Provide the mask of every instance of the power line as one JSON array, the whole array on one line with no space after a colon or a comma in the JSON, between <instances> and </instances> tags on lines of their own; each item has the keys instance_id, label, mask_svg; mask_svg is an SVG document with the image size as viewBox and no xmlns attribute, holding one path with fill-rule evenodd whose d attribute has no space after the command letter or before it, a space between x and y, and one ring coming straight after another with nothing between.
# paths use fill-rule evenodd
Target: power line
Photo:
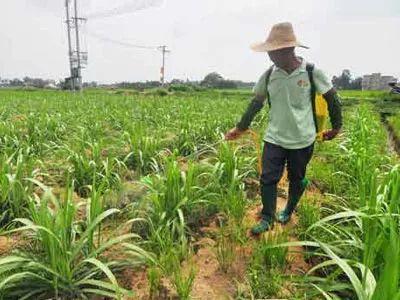
<instances>
[{"instance_id":1,"label":"power line","mask_svg":"<svg viewBox=\"0 0 400 300\"><path fill-rule=\"evenodd\" d=\"M88 15L87 18L90 18L91 20L96 19L106 18L114 16L117 16L125 14L129 14L138 11L146 9L151 7L155 7L159 6L163 4L164 0L137 0L135 1L131 1L120 6L107 10L101 12L93 13Z\"/></svg>"},{"instance_id":2,"label":"power line","mask_svg":"<svg viewBox=\"0 0 400 300\"><path fill-rule=\"evenodd\" d=\"M122 46L130 48L134 48L152 50L156 50L157 48L158 47L152 46L148 46L135 44L127 42L115 40L116 39L111 39L107 37L94 33L89 33L87 34L99 40L106 42L111 43Z\"/></svg>"},{"instance_id":3,"label":"power line","mask_svg":"<svg viewBox=\"0 0 400 300\"><path fill-rule=\"evenodd\" d=\"M81 71L83 67L87 62L87 52L82 52L80 42L80 28L82 24L87 21L87 18L78 17L78 7L77 0L65 0L67 24L68 45L68 49L70 68L70 77L66 78L66 82L72 90L81 90L82 86L82 76ZM120 15L130 13L152 7L159 6L165 1L163 0L137 0L133 3L127 3L121 6L95 14L89 14L88 16L92 19L96 19ZM162 59L161 76L160 80L163 86L164 85L165 79L165 66L166 54L170 52L165 45L156 47L136 44L113 39L94 33L89 33L87 34L99 40L115 44L121 46L131 48L150 50L161 50L162 54ZM73 40L75 40L75 45L73 45ZM70 16L74 14L74 18ZM72 7L72 13L70 10Z\"/></svg>"},{"instance_id":4,"label":"power line","mask_svg":"<svg viewBox=\"0 0 400 300\"><path fill-rule=\"evenodd\" d=\"M96 33L89 33L87 34L99 40L110 43L125 47L132 48L150 50L160 50L162 54L162 64L160 72L160 81L163 86L165 82L165 68L166 54L171 52L172 51L168 50L166 45L158 46L159 47L152 46L148 46L135 44L117 40L108 38L108 37L103 36Z\"/></svg>"}]
</instances>

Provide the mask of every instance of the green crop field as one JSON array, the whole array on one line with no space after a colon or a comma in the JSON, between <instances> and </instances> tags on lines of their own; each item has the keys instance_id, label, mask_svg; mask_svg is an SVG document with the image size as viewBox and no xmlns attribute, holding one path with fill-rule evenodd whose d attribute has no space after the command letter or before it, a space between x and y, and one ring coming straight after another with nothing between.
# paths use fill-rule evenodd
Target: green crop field
<instances>
[{"instance_id":1,"label":"green crop field","mask_svg":"<svg viewBox=\"0 0 400 300\"><path fill-rule=\"evenodd\" d=\"M76 94L58 91L0 90L0 255L0 299L7 299L371 299L400 299L400 164L399 155L393 148L393 134L389 134L380 114L386 107L392 114L386 120L400 137L400 101L383 99L387 96L379 92L343 92L344 130L336 140L317 144L308 172L312 184L297 210L294 220L286 226L280 226L256 240L248 235L248 229L255 223L260 201L258 193L258 158L269 109L265 107L252 124L255 135L248 134L233 142L224 141L224 133L235 125L247 105L251 92L247 90L145 91L93 89ZM284 179L280 184L280 201L284 200L286 183Z\"/></svg>"}]
</instances>

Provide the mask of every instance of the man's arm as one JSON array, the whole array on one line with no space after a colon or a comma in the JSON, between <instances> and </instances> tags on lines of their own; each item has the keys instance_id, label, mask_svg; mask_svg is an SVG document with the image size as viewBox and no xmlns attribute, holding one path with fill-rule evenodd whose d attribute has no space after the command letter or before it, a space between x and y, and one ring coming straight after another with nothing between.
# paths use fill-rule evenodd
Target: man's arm
<instances>
[{"instance_id":1,"label":"man's arm","mask_svg":"<svg viewBox=\"0 0 400 300\"><path fill-rule=\"evenodd\" d=\"M266 97L262 95L255 95L254 97L248 106L246 111L245 112L242 116L240 121L237 123L236 127L230 130L224 137L228 140L234 139L241 135L242 133L248 129L252 121L257 113L261 110L264 105L264 104Z\"/></svg>"},{"instance_id":2,"label":"man's arm","mask_svg":"<svg viewBox=\"0 0 400 300\"><path fill-rule=\"evenodd\" d=\"M327 102L329 115L332 126L332 130L328 131L323 134L323 136L325 140L330 140L332 139L339 133L342 126L343 125L342 120L342 110L341 106L342 106L341 102L340 97L334 88L332 88L326 93L322 95Z\"/></svg>"},{"instance_id":3,"label":"man's arm","mask_svg":"<svg viewBox=\"0 0 400 300\"><path fill-rule=\"evenodd\" d=\"M265 100L265 96L259 95L255 95L254 97L248 106L239 123L237 123L236 127L241 130L243 131L248 129L256 114L261 110L264 105Z\"/></svg>"}]
</instances>

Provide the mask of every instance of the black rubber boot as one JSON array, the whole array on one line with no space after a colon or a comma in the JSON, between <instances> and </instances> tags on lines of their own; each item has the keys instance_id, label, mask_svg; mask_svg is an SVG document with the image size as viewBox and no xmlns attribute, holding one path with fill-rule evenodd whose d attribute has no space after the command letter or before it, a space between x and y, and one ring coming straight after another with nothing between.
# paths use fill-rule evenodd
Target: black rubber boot
<instances>
[{"instance_id":1,"label":"black rubber boot","mask_svg":"<svg viewBox=\"0 0 400 300\"><path fill-rule=\"evenodd\" d=\"M261 218L260 222L251 229L251 233L254 235L258 235L263 233L273 228L274 226L274 221L276 208L277 194L277 184L271 185L265 185L261 184L261 195L263 206L261 213Z\"/></svg>"},{"instance_id":2,"label":"black rubber boot","mask_svg":"<svg viewBox=\"0 0 400 300\"><path fill-rule=\"evenodd\" d=\"M290 182L289 185L289 198L284 212L290 216L292 214L301 198L305 190L309 183L309 181L305 178L303 178L303 180L296 182Z\"/></svg>"},{"instance_id":3,"label":"black rubber boot","mask_svg":"<svg viewBox=\"0 0 400 300\"><path fill-rule=\"evenodd\" d=\"M276 209L277 195L277 187L276 183L271 185L261 185L261 196L262 200L263 208L261 212L263 218L266 219L274 220L275 216Z\"/></svg>"}]
</instances>

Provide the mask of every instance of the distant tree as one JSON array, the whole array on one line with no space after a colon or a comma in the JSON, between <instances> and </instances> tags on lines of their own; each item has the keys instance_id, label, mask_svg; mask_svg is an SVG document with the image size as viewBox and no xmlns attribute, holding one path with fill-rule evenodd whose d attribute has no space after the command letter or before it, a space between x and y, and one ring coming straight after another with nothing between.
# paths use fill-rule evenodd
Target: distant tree
<instances>
[{"instance_id":1,"label":"distant tree","mask_svg":"<svg viewBox=\"0 0 400 300\"><path fill-rule=\"evenodd\" d=\"M174 79L170 81L170 84L185 84L185 81L178 79Z\"/></svg>"},{"instance_id":2,"label":"distant tree","mask_svg":"<svg viewBox=\"0 0 400 300\"><path fill-rule=\"evenodd\" d=\"M39 88L43 88L50 82L48 81L40 78L37 78L33 79L33 84L31 84L35 87Z\"/></svg>"},{"instance_id":3,"label":"distant tree","mask_svg":"<svg viewBox=\"0 0 400 300\"><path fill-rule=\"evenodd\" d=\"M143 90L147 88L154 88L162 86L160 85L162 84L158 81L148 81L144 82L120 82L112 85L118 88L131 89Z\"/></svg>"},{"instance_id":4,"label":"distant tree","mask_svg":"<svg viewBox=\"0 0 400 300\"><path fill-rule=\"evenodd\" d=\"M346 69L344 70L343 70L341 75L337 77L338 76L334 76L332 80L333 85L338 89L350 89L351 87L351 75L350 70Z\"/></svg>"},{"instance_id":5,"label":"distant tree","mask_svg":"<svg viewBox=\"0 0 400 300\"><path fill-rule=\"evenodd\" d=\"M361 89L362 77L358 77L353 79L353 77L350 71L351 70L345 69L340 76L333 76L332 81L333 86L337 89L338 89L362 90Z\"/></svg>"},{"instance_id":6,"label":"distant tree","mask_svg":"<svg viewBox=\"0 0 400 300\"><path fill-rule=\"evenodd\" d=\"M224 80L220 81L218 86L217 86L218 88L235 89L237 88L237 83L235 81L231 80Z\"/></svg>"},{"instance_id":7,"label":"distant tree","mask_svg":"<svg viewBox=\"0 0 400 300\"><path fill-rule=\"evenodd\" d=\"M27 76L26 75L23 79L23 84L26 86L30 86L38 88L43 88L47 85L53 82L54 81L48 80L47 80L39 78L31 78Z\"/></svg>"},{"instance_id":8,"label":"distant tree","mask_svg":"<svg viewBox=\"0 0 400 300\"><path fill-rule=\"evenodd\" d=\"M94 88L98 86L98 83L95 81L91 81L93 82L84 82L83 85L84 88Z\"/></svg>"},{"instance_id":9,"label":"distant tree","mask_svg":"<svg viewBox=\"0 0 400 300\"><path fill-rule=\"evenodd\" d=\"M153 88L160 87L161 85L160 81L146 81L145 86L146 84L146 88Z\"/></svg>"},{"instance_id":10,"label":"distant tree","mask_svg":"<svg viewBox=\"0 0 400 300\"><path fill-rule=\"evenodd\" d=\"M9 85L15 87L23 86L24 84L24 82L17 78L16 78L14 79L13 79L9 81Z\"/></svg>"},{"instance_id":11,"label":"distant tree","mask_svg":"<svg viewBox=\"0 0 400 300\"><path fill-rule=\"evenodd\" d=\"M355 79L351 81L351 85L350 89L355 90L361 90L362 88L362 77L359 77L355 78Z\"/></svg>"},{"instance_id":12,"label":"distant tree","mask_svg":"<svg viewBox=\"0 0 400 300\"><path fill-rule=\"evenodd\" d=\"M234 81L238 89L239 88L248 88L246 89L252 88L255 84L255 82L246 82L238 80L236 80Z\"/></svg>"},{"instance_id":13,"label":"distant tree","mask_svg":"<svg viewBox=\"0 0 400 300\"><path fill-rule=\"evenodd\" d=\"M230 80L226 80L219 74L215 72L214 72L207 74L203 80L200 84L202 86L212 88L237 88L237 83L234 81Z\"/></svg>"},{"instance_id":14,"label":"distant tree","mask_svg":"<svg viewBox=\"0 0 400 300\"><path fill-rule=\"evenodd\" d=\"M6 86L10 85L10 80L8 79L3 79L5 78L1 79L1 84L2 86Z\"/></svg>"},{"instance_id":15,"label":"distant tree","mask_svg":"<svg viewBox=\"0 0 400 300\"><path fill-rule=\"evenodd\" d=\"M224 82L224 78L221 75L216 72L213 72L206 75L201 83L202 86L209 87L218 87L223 80Z\"/></svg>"},{"instance_id":16,"label":"distant tree","mask_svg":"<svg viewBox=\"0 0 400 300\"><path fill-rule=\"evenodd\" d=\"M29 84L32 80L30 77L26 76L23 78L23 80L24 84L29 85Z\"/></svg>"},{"instance_id":17,"label":"distant tree","mask_svg":"<svg viewBox=\"0 0 400 300\"><path fill-rule=\"evenodd\" d=\"M68 88L67 84L66 79L60 79L57 84L57 87L60 89L64 90L68 89Z\"/></svg>"}]
</instances>

